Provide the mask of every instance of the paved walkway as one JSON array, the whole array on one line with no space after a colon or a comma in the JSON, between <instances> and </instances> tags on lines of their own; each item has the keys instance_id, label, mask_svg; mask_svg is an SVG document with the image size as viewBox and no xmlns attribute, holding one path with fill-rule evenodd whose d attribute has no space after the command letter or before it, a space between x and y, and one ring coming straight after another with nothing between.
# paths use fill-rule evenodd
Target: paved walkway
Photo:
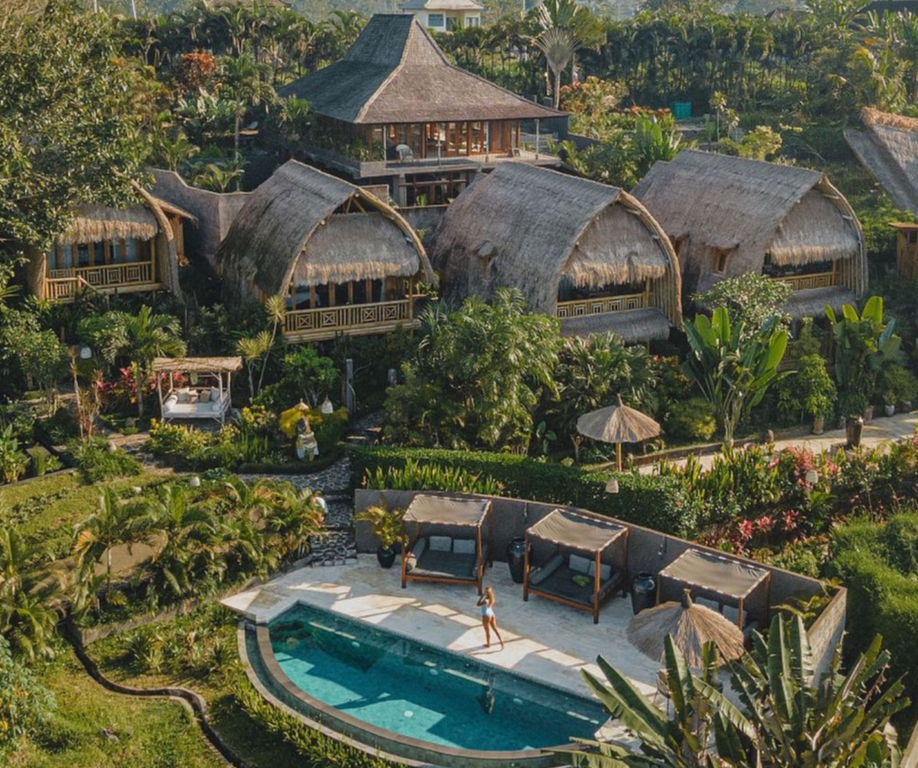
<instances>
[{"instance_id":1,"label":"paved walkway","mask_svg":"<svg viewBox=\"0 0 918 768\"><path fill-rule=\"evenodd\" d=\"M864 426L861 445L866 448L877 448L889 443L913 437L918 426L918 410L904 414L898 414L892 417L879 417ZM844 429L835 429L818 436L809 435L775 442L775 447L778 452L788 448L807 449L815 454L835 450L846 443L846 434ZM697 457L702 467L707 470L713 463L716 453ZM650 474L655 470L653 464L640 467L641 473ZM673 459L670 463L677 466L685 466L687 459Z\"/></svg>"}]
</instances>

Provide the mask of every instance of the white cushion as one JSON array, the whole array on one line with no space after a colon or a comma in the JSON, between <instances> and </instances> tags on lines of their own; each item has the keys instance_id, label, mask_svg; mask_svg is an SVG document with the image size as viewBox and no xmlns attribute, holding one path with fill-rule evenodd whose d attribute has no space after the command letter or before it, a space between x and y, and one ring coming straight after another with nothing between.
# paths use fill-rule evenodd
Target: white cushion
<instances>
[{"instance_id":1,"label":"white cushion","mask_svg":"<svg viewBox=\"0 0 918 768\"><path fill-rule=\"evenodd\" d=\"M590 572L590 568L593 563L589 559L576 555L572 554L569 559L569 565L570 569L583 574L587 574Z\"/></svg>"},{"instance_id":2,"label":"white cushion","mask_svg":"<svg viewBox=\"0 0 918 768\"><path fill-rule=\"evenodd\" d=\"M477 550L477 545L475 540L469 539L455 539L453 542L452 552L458 554L476 554Z\"/></svg>"},{"instance_id":3,"label":"white cushion","mask_svg":"<svg viewBox=\"0 0 918 768\"><path fill-rule=\"evenodd\" d=\"M199 393L199 402L210 402L212 399L212 392L211 388L203 388Z\"/></svg>"},{"instance_id":4,"label":"white cushion","mask_svg":"<svg viewBox=\"0 0 918 768\"><path fill-rule=\"evenodd\" d=\"M701 597L700 597L695 600L695 603L719 613L720 611L720 604L716 601Z\"/></svg>"},{"instance_id":5,"label":"white cushion","mask_svg":"<svg viewBox=\"0 0 918 768\"><path fill-rule=\"evenodd\" d=\"M600 578L601 582L608 581L612 573L612 566L608 564L601 564L600 571ZM592 577L595 576L595 561L591 561L588 570L588 575Z\"/></svg>"},{"instance_id":6,"label":"white cushion","mask_svg":"<svg viewBox=\"0 0 918 768\"><path fill-rule=\"evenodd\" d=\"M729 621L734 624L737 624L739 620L739 611L738 607L733 606L729 605L724 605L723 610L723 616Z\"/></svg>"},{"instance_id":7,"label":"white cushion","mask_svg":"<svg viewBox=\"0 0 918 768\"><path fill-rule=\"evenodd\" d=\"M173 393L166 399L164 403L167 407L175 404L179 401L177 395Z\"/></svg>"},{"instance_id":8,"label":"white cushion","mask_svg":"<svg viewBox=\"0 0 918 768\"><path fill-rule=\"evenodd\" d=\"M177 402L180 404L188 404L190 401L190 393L186 390L180 390L177 394Z\"/></svg>"},{"instance_id":9,"label":"white cushion","mask_svg":"<svg viewBox=\"0 0 918 768\"><path fill-rule=\"evenodd\" d=\"M223 406L222 402L217 401L210 404L212 412L219 412L222 410Z\"/></svg>"},{"instance_id":10,"label":"white cushion","mask_svg":"<svg viewBox=\"0 0 918 768\"><path fill-rule=\"evenodd\" d=\"M452 552L452 538L448 536L429 536L429 547L430 551L447 552Z\"/></svg>"}]
</instances>

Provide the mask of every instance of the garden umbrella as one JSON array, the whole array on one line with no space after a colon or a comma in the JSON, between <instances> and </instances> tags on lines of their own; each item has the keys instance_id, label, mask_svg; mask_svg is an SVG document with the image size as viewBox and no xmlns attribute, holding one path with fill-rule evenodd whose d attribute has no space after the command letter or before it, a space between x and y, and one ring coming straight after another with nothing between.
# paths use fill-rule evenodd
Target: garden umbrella
<instances>
[{"instance_id":1,"label":"garden umbrella","mask_svg":"<svg viewBox=\"0 0 918 768\"><path fill-rule=\"evenodd\" d=\"M650 417L632 408L624 406L619 395L618 404L587 413L579 418L576 425L577 431L585 437L616 445L616 454L618 471L622 471L622 443L637 443L660 435L661 431L660 425Z\"/></svg>"},{"instance_id":2,"label":"garden umbrella","mask_svg":"<svg viewBox=\"0 0 918 768\"><path fill-rule=\"evenodd\" d=\"M705 643L713 642L724 660L738 659L744 652L744 637L738 627L720 614L706 607L694 604L691 599L689 590L685 590L682 602L668 602L643 611L633 618L628 629L628 640L643 653L658 662L665 659L665 637L671 635L675 644L682 652L691 667L700 668L702 664L702 648Z\"/></svg>"}]
</instances>

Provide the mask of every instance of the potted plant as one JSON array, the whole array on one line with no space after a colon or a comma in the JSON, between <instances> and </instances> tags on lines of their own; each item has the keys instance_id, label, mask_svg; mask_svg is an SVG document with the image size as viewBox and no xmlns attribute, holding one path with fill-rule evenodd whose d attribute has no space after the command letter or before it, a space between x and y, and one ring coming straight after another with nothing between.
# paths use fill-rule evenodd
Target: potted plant
<instances>
[{"instance_id":1,"label":"potted plant","mask_svg":"<svg viewBox=\"0 0 918 768\"><path fill-rule=\"evenodd\" d=\"M862 428L864 421L863 414L867 406L867 399L862 393L849 391L841 394L838 400L838 410L841 418L845 420L844 428L850 431L853 427L853 425L859 422Z\"/></svg>"},{"instance_id":2,"label":"potted plant","mask_svg":"<svg viewBox=\"0 0 918 768\"><path fill-rule=\"evenodd\" d=\"M354 516L355 522L366 522L370 524L378 544L376 555L380 566L385 569L391 568L396 558L398 545L404 541L404 535L402 520L405 510L390 510L384 505L375 505L366 508Z\"/></svg>"},{"instance_id":3,"label":"potted plant","mask_svg":"<svg viewBox=\"0 0 918 768\"><path fill-rule=\"evenodd\" d=\"M835 385L828 373L825 361L820 354L810 354L799 358L799 370L795 380L800 400L805 414L813 420L812 432L818 435L823 433L825 420L831 413L835 404L837 394Z\"/></svg>"},{"instance_id":4,"label":"potted plant","mask_svg":"<svg viewBox=\"0 0 918 768\"><path fill-rule=\"evenodd\" d=\"M894 414L896 409L896 404L902 404L903 412L911 409L907 406L918 394L918 380L910 371L900 364L895 363L887 366L880 371L878 386L884 405L886 415L890 416Z\"/></svg>"}]
</instances>

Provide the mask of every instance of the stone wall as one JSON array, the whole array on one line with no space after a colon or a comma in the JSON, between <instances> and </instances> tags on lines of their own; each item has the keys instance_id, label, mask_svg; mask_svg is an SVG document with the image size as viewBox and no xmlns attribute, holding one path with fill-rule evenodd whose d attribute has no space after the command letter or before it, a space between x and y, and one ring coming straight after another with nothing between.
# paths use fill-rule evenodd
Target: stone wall
<instances>
[{"instance_id":1,"label":"stone wall","mask_svg":"<svg viewBox=\"0 0 918 768\"><path fill-rule=\"evenodd\" d=\"M246 192L219 193L190 186L176 172L165 170L153 169L155 184L151 190L152 194L181 208L196 217L197 221L196 225L186 226L185 249L187 254L204 258L216 272L215 257L216 251L228 232L233 220L247 200L250 193Z\"/></svg>"}]
</instances>

